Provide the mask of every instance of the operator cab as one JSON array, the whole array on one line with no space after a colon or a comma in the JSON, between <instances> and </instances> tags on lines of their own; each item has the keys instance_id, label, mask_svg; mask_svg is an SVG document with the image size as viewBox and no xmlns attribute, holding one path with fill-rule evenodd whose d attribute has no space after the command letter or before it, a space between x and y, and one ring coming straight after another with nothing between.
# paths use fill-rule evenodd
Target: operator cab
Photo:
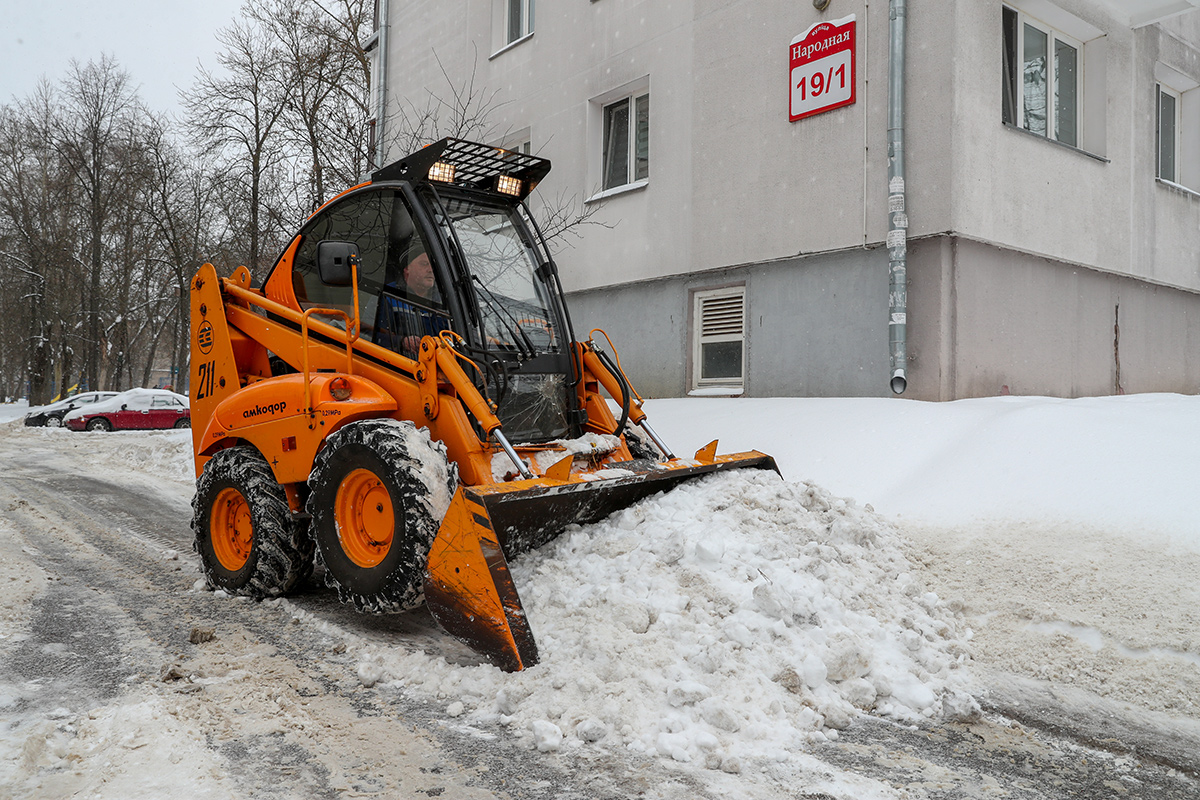
<instances>
[{"instance_id":1,"label":"operator cab","mask_svg":"<svg viewBox=\"0 0 1200 800\"><path fill-rule=\"evenodd\" d=\"M351 190L323 207L307 222L266 283L267 294L275 296L287 271L279 269L292 253L290 293L301 310L314 307L352 308L352 287L331 285L321 279L317 251L322 242L350 242L357 246L359 306L363 338L415 361L421 337L451 330L461 338L461 350L484 370L477 382L498 406L497 415L511 441L537 443L581 435L582 418L575 412L577 380L570 346L574 340L553 261L523 199L551 168L547 159L447 138L374 173L371 183Z\"/></svg>"}]
</instances>

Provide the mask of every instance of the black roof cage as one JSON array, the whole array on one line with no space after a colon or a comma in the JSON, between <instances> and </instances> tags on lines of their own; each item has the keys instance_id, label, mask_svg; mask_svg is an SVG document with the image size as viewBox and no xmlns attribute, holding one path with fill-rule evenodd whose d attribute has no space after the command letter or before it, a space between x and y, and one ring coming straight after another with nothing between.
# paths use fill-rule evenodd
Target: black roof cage
<instances>
[{"instance_id":1,"label":"black roof cage","mask_svg":"<svg viewBox=\"0 0 1200 800\"><path fill-rule=\"evenodd\" d=\"M496 191L498 175L507 175L520 181L519 191L513 196L523 200L550 171L551 165L549 159L455 138L445 138L376 171L372 175L372 182L395 180L421 181L430 179L430 169L437 163L450 164L454 169L452 183L461 186Z\"/></svg>"}]
</instances>

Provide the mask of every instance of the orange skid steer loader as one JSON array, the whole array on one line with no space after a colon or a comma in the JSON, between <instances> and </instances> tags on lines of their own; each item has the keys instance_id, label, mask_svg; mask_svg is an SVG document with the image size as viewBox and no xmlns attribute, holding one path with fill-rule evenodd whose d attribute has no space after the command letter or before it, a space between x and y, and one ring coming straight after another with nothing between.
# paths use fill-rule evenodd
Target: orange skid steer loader
<instances>
[{"instance_id":1,"label":"orange skid steer loader","mask_svg":"<svg viewBox=\"0 0 1200 800\"><path fill-rule=\"evenodd\" d=\"M546 159L448 138L375 172L370 181L346 191L315 212L287 247L260 288L244 266L225 279L208 263L191 280L191 403L197 484L192 525L207 581L214 588L252 597L284 596L312 573L315 552L341 600L371 612L403 611L426 601L437 623L506 671L520 670L539 662L536 644L508 569L507 560L553 539L569 524L594 522L643 498L700 475L733 468L777 469L771 457L755 452L716 456L716 441L689 459L676 458L649 426L639 398L615 361L592 340L576 341L554 261L523 200L551 168ZM601 391L621 405L615 415Z\"/></svg>"}]
</instances>

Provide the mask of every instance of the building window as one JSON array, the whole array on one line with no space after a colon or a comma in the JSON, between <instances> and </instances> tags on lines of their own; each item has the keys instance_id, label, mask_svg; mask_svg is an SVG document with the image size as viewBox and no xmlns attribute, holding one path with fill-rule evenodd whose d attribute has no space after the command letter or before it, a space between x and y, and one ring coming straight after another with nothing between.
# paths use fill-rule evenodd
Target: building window
<instances>
[{"instance_id":1,"label":"building window","mask_svg":"<svg viewBox=\"0 0 1200 800\"><path fill-rule=\"evenodd\" d=\"M1156 123L1157 177L1170 182L1178 182L1179 144L1179 119L1181 106L1180 95L1158 83L1156 94Z\"/></svg>"},{"instance_id":2,"label":"building window","mask_svg":"<svg viewBox=\"0 0 1200 800\"><path fill-rule=\"evenodd\" d=\"M1003 9L1003 118L1004 122L1072 146L1081 147L1083 43L1065 33L1006 5Z\"/></svg>"},{"instance_id":3,"label":"building window","mask_svg":"<svg viewBox=\"0 0 1200 800\"><path fill-rule=\"evenodd\" d=\"M743 386L745 357L745 286L733 288L699 291L694 294L694 336L693 371L695 389L724 388L739 389Z\"/></svg>"},{"instance_id":4,"label":"building window","mask_svg":"<svg viewBox=\"0 0 1200 800\"><path fill-rule=\"evenodd\" d=\"M1200 81L1196 80L1194 72L1185 73L1159 62L1154 67L1155 94L1153 130L1155 154L1155 175L1160 180L1181 186L1200 194L1200 135Z\"/></svg>"},{"instance_id":5,"label":"building window","mask_svg":"<svg viewBox=\"0 0 1200 800\"><path fill-rule=\"evenodd\" d=\"M532 33L534 29L534 8L535 0L507 0L507 38L506 43L510 44Z\"/></svg>"},{"instance_id":6,"label":"building window","mask_svg":"<svg viewBox=\"0 0 1200 800\"><path fill-rule=\"evenodd\" d=\"M649 124L650 104L648 91L620 99L603 107L602 188L606 190L649 179Z\"/></svg>"}]
</instances>

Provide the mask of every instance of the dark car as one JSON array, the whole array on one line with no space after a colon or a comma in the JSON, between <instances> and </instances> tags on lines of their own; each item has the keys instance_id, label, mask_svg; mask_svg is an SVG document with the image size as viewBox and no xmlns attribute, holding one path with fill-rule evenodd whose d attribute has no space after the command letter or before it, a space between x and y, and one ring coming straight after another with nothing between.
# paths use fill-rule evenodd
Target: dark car
<instances>
[{"instance_id":1,"label":"dark car","mask_svg":"<svg viewBox=\"0 0 1200 800\"><path fill-rule=\"evenodd\" d=\"M58 427L62 425L63 416L71 411L116 396L118 392L98 391L76 394L53 403L31 409L24 417L24 425L29 426Z\"/></svg>"},{"instance_id":2,"label":"dark car","mask_svg":"<svg viewBox=\"0 0 1200 800\"><path fill-rule=\"evenodd\" d=\"M190 427L190 413L188 398L167 390L149 389L133 389L89 406L75 409L64 418L64 424L73 430L103 431L120 430L136 430Z\"/></svg>"}]
</instances>

